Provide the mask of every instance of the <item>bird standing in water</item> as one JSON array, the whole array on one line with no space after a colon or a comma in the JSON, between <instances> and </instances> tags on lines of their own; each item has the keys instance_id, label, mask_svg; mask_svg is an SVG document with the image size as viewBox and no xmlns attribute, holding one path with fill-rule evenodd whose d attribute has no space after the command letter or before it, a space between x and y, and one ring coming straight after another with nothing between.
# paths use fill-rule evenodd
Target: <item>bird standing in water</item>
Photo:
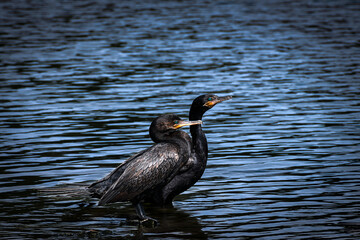
<instances>
[{"instance_id":1,"label":"bird standing in water","mask_svg":"<svg viewBox=\"0 0 360 240\"><path fill-rule=\"evenodd\" d=\"M149 221L155 224L156 220L146 216L141 203L142 200L154 194L154 189L160 189L173 179L178 172L186 163L191 155L192 147L191 139L187 133L177 130L181 127L191 125L198 125L203 122L199 120L193 121L184 121L175 115L171 114L167 114L159 117L154 120L151 125L149 131L151 137L156 144L147 149L140 152L131 157L119 166L104 178L90 185L88 189L95 196L100 197L99 205L103 205L109 203L125 201L130 201L134 206L140 221L144 223Z\"/></svg>"},{"instance_id":2,"label":"bird standing in water","mask_svg":"<svg viewBox=\"0 0 360 240\"><path fill-rule=\"evenodd\" d=\"M208 146L206 137L201 125L190 126L190 130L192 138L192 152L187 162L169 182L164 186L159 187L155 189L154 194L147 196L146 200L160 206L172 206L172 202L175 196L176 196L193 186L201 177L206 167L208 155ZM201 121L204 113L219 103L232 98L231 96L220 97L210 94L202 95L196 98L193 102L190 109L189 116L189 121Z\"/></svg>"}]
</instances>

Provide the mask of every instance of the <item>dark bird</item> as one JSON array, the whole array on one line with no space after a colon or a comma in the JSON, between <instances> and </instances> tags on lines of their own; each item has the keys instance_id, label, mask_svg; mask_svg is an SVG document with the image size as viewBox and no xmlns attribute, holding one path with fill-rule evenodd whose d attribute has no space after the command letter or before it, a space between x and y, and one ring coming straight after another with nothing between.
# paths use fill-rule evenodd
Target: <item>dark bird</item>
<instances>
[{"instance_id":1,"label":"dark bird","mask_svg":"<svg viewBox=\"0 0 360 240\"><path fill-rule=\"evenodd\" d=\"M206 137L201 125L190 126L190 130L192 138L192 152L187 162L167 184L154 190L154 194L148 196L146 200L160 206L172 206L172 202L175 196L176 196L193 186L202 176L206 167L208 156L208 146ZM231 96L220 97L210 94L202 95L196 98L193 102L190 109L189 116L189 121L197 121L202 120L204 113L220 102L231 99Z\"/></svg>"},{"instance_id":2,"label":"dark bird","mask_svg":"<svg viewBox=\"0 0 360 240\"><path fill-rule=\"evenodd\" d=\"M138 216L141 222L148 222L156 223L156 220L146 216L140 201L154 194L154 189L160 189L170 182L188 160L191 154L192 147L191 139L187 133L177 130L181 127L191 125L200 125L203 121L183 121L178 116L171 114L166 114L154 119L149 129L149 133L155 144L149 148L138 153L129 158L104 178L90 185L88 189L95 196L100 197L99 205L116 202L129 201L134 205Z\"/></svg>"}]
</instances>

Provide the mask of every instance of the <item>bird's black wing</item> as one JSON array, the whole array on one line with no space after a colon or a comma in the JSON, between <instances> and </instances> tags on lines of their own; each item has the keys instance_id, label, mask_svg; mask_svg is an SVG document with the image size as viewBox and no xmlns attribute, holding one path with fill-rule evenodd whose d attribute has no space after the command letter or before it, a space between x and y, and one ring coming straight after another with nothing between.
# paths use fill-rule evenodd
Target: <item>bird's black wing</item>
<instances>
[{"instance_id":1,"label":"bird's black wing","mask_svg":"<svg viewBox=\"0 0 360 240\"><path fill-rule=\"evenodd\" d=\"M111 172L103 178L91 184L88 188L89 191L97 197L101 197L115 181L119 178L126 168L126 167L131 161L144 153L148 149L145 149L133 155L122 163L116 168Z\"/></svg>"},{"instance_id":2,"label":"bird's black wing","mask_svg":"<svg viewBox=\"0 0 360 240\"><path fill-rule=\"evenodd\" d=\"M145 191L155 187L168 181L171 179L184 163L179 153L179 149L176 145L169 143L159 143L154 145L127 163L126 167L115 183L108 189L99 201L99 205L112 202L131 200Z\"/></svg>"}]
</instances>

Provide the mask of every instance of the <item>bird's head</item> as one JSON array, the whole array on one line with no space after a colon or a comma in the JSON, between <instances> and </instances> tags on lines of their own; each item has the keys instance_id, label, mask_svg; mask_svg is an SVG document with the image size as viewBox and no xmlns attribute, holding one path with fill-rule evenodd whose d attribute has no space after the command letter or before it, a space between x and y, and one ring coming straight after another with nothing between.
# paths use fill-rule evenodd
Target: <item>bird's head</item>
<instances>
[{"instance_id":1,"label":"bird's head","mask_svg":"<svg viewBox=\"0 0 360 240\"><path fill-rule=\"evenodd\" d=\"M168 136L175 131L182 127L187 126L193 125L202 124L202 120L190 121L182 120L181 118L174 114L166 114L160 116L153 120L153 121L150 126L149 130L150 136L154 142L159 142L159 139L161 139L165 136Z\"/></svg>"},{"instance_id":2,"label":"bird's head","mask_svg":"<svg viewBox=\"0 0 360 240\"><path fill-rule=\"evenodd\" d=\"M228 100L232 98L232 96L228 96L220 97L216 95L212 94L206 94L198 97L194 100L192 104L192 109L193 107L195 112L196 111L203 113L202 114L213 107L217 104L226 100Z\"/></svg>"}]
</instances>

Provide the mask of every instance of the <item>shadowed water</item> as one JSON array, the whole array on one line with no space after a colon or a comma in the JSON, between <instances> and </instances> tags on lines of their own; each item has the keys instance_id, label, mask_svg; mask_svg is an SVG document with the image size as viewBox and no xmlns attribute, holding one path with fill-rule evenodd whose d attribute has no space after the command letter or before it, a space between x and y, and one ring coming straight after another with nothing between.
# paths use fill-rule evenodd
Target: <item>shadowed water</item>
<instances>
[{"instance_id":1,"label":"shadowed water","mask_svg":"<svg viewBox=\"0 0 360 240\"><path fill-rule=\"evenodd\" d=\"M360 50L360 6L358 1L154 1L10 1L0 2L0 110L1 133L0 140L1 157L0 166L0 236L4 239L77 239L81 238L136 239L358 239L360 235L360 96L359 72ZM174 209L161 209L145 204L147 214L159 220L160 225L154 229L135 226L125 222L135 214L130 204L122 203L99 207L96 200L86 194L84 187L102 177L131 155L151 145L147 129L154 118L165 113L175 113L186 119L193 99L203 93L234 96L232 100L219 104L207 113L203 119L209 145L208 166L201 180L194 186L176 198Z\"/></svg>"}]
</instances>

